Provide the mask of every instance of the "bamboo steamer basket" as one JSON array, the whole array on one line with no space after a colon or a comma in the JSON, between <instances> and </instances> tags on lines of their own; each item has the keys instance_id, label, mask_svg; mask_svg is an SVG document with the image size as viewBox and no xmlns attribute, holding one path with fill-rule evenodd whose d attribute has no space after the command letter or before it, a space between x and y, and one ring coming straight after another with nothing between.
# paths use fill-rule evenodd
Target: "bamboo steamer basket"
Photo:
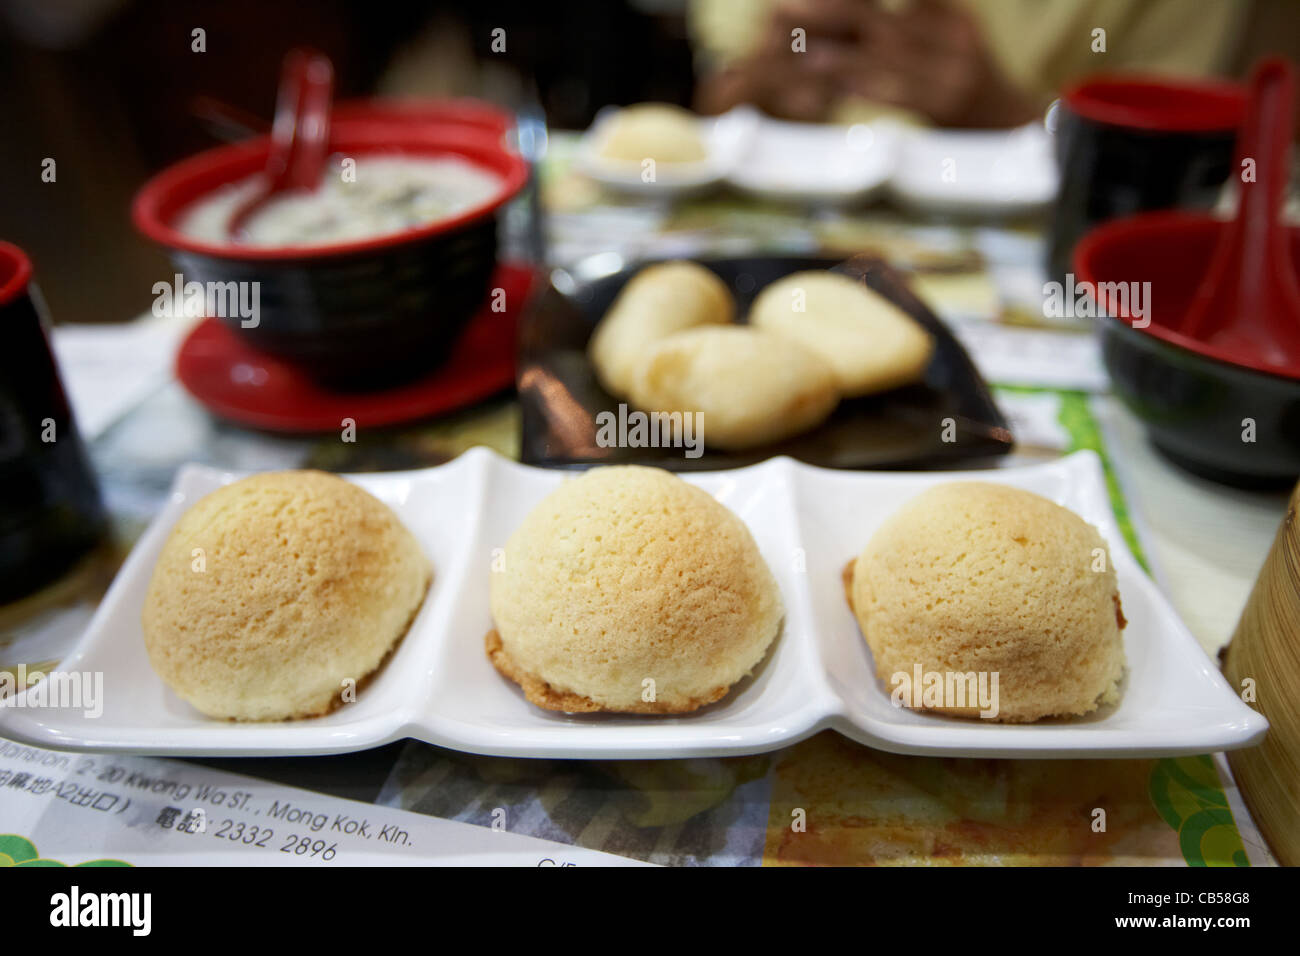
<instances>
[{"instance_id":1,"label":"bamboo steamer basket","mask_svg":"<svg viewBox=\"0 0 1300 956\"><path fill-rule=\"evenodd\" d=\"M1229 763L1250 813L1278 861L1287 866L1300 865L1300 514L1300 485L1296 486L1272 547L1249 598L1224 657L1224 675L1240 694L1247 680L1253 681L1256 699L1252 704L1268 718L1271 730L1258 747L1228 753Z\"/></svg>"}]
</instances>

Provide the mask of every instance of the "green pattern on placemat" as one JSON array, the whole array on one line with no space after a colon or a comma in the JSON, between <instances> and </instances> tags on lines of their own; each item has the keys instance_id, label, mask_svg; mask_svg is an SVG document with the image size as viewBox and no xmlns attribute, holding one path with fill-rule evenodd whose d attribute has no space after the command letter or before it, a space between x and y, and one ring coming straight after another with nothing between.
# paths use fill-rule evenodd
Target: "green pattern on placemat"
<instances>
[{"instance_id":1,"label":"green pattern on placemat","mask_svg":"<svg viewBox=\"0 0 1300 956\"><path fill-rule=\"evenodd\" d=\"M1149 794L1158 813L1178 833L1181 852L1189 866L1249 866L1249 860L1224 793L1212 758L1207 755L1163 759L1154 766L1149 783Z\"/></svg>"},{"instance_id":2,"label":"green pattern on placemat","mask_svg":"<svg viewBox=\"0 0 1300 956\"><path fill-rule=\"evenodd\" d=\"M27 838L14 834L0 834L0 867L10 866L17 867L65 867L69 865L56 860L41 858L34 843ZM132 865L124 861L113 859L96 859L73 865L77 867L127 867Z\"/></svg>"},{"instance_id":3,"label":"green pattern on placemat","mask_svg":"<svg viewBox=\"0 0 1300 956\"><path fill-rule=\"evenodd\" d=\"M1101 437L1100 429L1088 405L1089 397L1088 393L1073 391L1060 391L1061 403L1060 422L1070 435L1072 451L1087 448L1097 453L1102 461L1110 502L1120 529L1135 558L1149 575L1150 569L1144 550L1136 534L1128 508L1107 451Z\"/></svg>"},{"instance_id":4,"label":"green pattern on placemat","mask_svg":"<svg viewBox=\"0 0 1300 956\"><path fill-rule=\"evenodd\" d=\"M1189 866L1250 866L1249 860L1226 798L1217 769L1210 755L1162 759L1154 765L1147 789L1158 813L1179 835L1180 850ZM1150 575L1150 568L1132 522L1128 507L1101 436L1101 430L1089 407L1089 394L1085 392L1020 386L997 386L996 391L1026 394L1056 394L1060 401L1059 422L1068 434L1071 452L1087 448L1098 454L1102 462L1111 507L1126 542L1143 569Z\"/></svg>"}]
</instances>

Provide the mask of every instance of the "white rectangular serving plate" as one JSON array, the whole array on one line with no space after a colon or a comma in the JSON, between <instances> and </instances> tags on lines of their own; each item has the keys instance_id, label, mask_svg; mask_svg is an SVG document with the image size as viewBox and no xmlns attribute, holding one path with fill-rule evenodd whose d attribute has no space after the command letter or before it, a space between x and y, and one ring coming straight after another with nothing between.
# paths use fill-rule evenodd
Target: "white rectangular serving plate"
<instances>
[{"instance_id":1,"label":"white rectangular serving plate","mask_svg":"<svg viewBox=\"0 0 1300 956\"><path fill-rule=\"evenodd\" d=\"M167 689L148 664L139 621L153 564L172 525L197 499L239 476L194 465L180 470L168 502L127 559L82 639L59 670L103 673L103 713L96 717L75 709L23 707L24 694L0 709L0 736L49 748L177 755L302 755L355 751L410 737L459 751L502 756L619 759L732 755L771 751L829 727L868 746L899 753L997 757L1136 757L1208 752L1253 745L1264 736L1268 722L1239 699L1131 555L1114 520L1099 459L1086 451L1047 464L975 472L873 473L825 470L780 457L748 468L681 476L708 491L745 520L779 582L788 611L782 632L764 663L721 701L690 715L565 715L537 709L490 665L483 640L491 625L488 595L493 554L537 501L574 473L527 467L478 448L439 468L349 478L390 505L422 543L435 566L434 584L411 628L381 672L350 702L324 718L278 723L235 723L207 719ZM1123 635L1129 667L1121 703L1087 718L1011 726L896 708L874 674L869 650L845 601L840 572L893 510L933 483L974 479L1006 483L1042 494L1095 523L1110 545L1128 626Z\"/></svg>"}]
</instances>

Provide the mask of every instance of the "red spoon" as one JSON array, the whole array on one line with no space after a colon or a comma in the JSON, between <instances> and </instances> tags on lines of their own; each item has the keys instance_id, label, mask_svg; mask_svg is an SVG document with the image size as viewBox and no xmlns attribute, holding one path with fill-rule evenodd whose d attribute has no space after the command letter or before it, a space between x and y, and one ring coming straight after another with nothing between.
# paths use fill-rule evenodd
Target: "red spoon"
<instances>
[{"instance_id":1,"label":"red spoon","mask_svg":"<svg viewBox=\"0 0 1300 956\"><path fill-rule=\"evenodd\" d=\"M265 187L235 210L226 230L231 239L240 238L250 218L278 194L297 190L313 191L319 183L328 155L333 72L330 60L322 54L296 48L288 53L283 61L275 115L271 132L271 147L265 168Z\"/></svg>"},{"instance_id":2,"label":"red spoon","mask_svg":"<svg viewBox=\"0 0 1300 956\"><path fill-rule=\"evenodd\" d=\"M1253 164L1254 180L1240 182L1237 217L1222 228L1211 262L1181 323L1180 332L1194 339L1236 353L1254 356L1261 363L1281 369L1300 369L1300 292L1290 254L1288 229L1281 214L1289 174L1295 99L1294 70L1284 58L1268 58L1253 70L1245 119L1237 145L1237 175Z\"/></svg>"}]
</instances>

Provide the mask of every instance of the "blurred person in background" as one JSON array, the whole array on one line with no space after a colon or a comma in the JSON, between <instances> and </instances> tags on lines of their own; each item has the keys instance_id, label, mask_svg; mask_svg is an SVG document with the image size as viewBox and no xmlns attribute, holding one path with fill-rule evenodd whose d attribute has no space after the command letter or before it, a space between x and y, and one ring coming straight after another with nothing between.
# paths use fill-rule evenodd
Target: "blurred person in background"
<instances>
[{"instance_id":1,"label":"blurred person in background","mask_svg":"<svg viewBox=\"0 0 1300 956\"><path fill-rule=\"evenodd\" d=\"M1300 56L1300 4L1294 0L690 0L688 23L697 58L697 107L712 114L748 102L777 117L803 121L862 122L887 114L906 121L957 127L1009 127L1037 118L1063 87L1092 73L1127 71L1182 77L1242 77L1256 58L1266 53Z\"/></svg>"}]
</instances>

